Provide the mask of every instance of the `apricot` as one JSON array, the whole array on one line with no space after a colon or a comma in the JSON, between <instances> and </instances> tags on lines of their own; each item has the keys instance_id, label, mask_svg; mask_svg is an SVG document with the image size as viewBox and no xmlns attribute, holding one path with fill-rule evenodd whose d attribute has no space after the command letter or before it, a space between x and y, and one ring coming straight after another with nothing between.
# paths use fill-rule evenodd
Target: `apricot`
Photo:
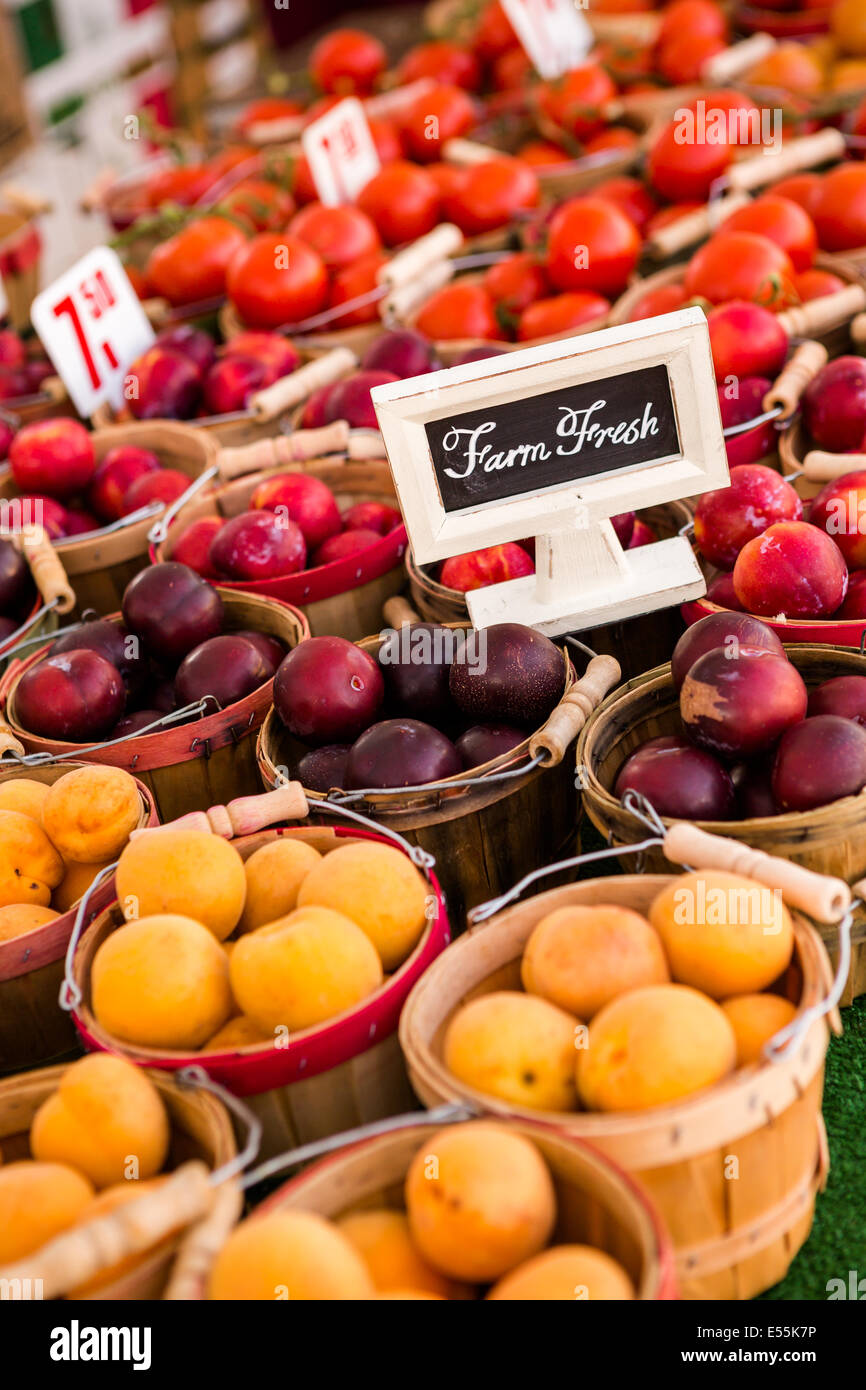
<instances>
[{"instance_id":1,"label":"apricot","mask_svg":"<svg viewBox=\"0 0 866 1390\"><path fill-rule=\"evenodd\" d=\"M793 948L793 924L780 894L741 876L719 871L708 871L677 876L654 900L648 917L663 941L673 979L691 986L718 1000L734 995L761 991L782 973L790 961Z\"/></svg>"},{"instance_id":2,"label":"apricot","mask_svg":"<svg viewBox=\"0 0 866 1390\"><path fill-rule=\"evenodd\" d=\"M660 938L644 917L626 908L612 905L584 906L575 905L554 910L537 923L526 945L521 967L521 978L526 991L540 996L586 1021L609 1001L629 989L666 982L670 977Z\"/></svg>"},{"instance_id":3,"label":"apricot","mask_svg":"<svg viewBox=\"0 0 866 1390\"><path fill-rule=\"evenodd\" d=\"M719 1081L735 1067L736 1045L732 1026L718 1005L696 990L680 984L666 984L632 990L607 1004L589 1025L588 1047L578 1052L576 1073L579 1096L588 1109L607 1111L634 1111L671 1103Z\"/></svg>"},{"instance_id":4,"label":"apricot","mask_svg":"<svg viewBox=\"0 0 866 1390\"><path fill-rule=\"evenodd\" d=\"M144 1181L128 1180L106 1188L95 1197L83 1211L79 1224L84 1224L104 1217L121 1207L154 1190L167 1181L165 1176ZM177 1228L146 1249L125 1257L100 1272L84 1283L70 1290L66 1297L72 1299L88 1297L127 1274L150 1257L156 1251L169 1245L174 1238Z\"/></svg>"},{"instance_id":5,"label":"apricot","mask_svg":"<svg viewBox=\"0 0 866 1390\"><path fill-rule=\"evenodd\" d=\"M52 890L60 883L64 872L63 862L42 827L29 816L16 811L0 810L0 906L27 903L48 906Z\"/></svg>"},{"instance_id":6,"label":"apricot","mask_svg":"<svg viewBox=\"0 0 866 1390\"><path fill-rule=\"evenodd\" d=\"M444 1296L439 1294L408 1289L394 1289L392 1290L382 1291L374 1295L375 1300L396 1301L444 1301Z\"/></svg>"},{"instance_id":7,"label":"apricot","mask_svg":"<svg viewBox=\"0 0 866 1390\"><path fill-rule=\"evenodd\" d=\"M546 1000L516 991L500 991L480 996L460 1008L450 1020L444 1039L443 1058L446 1066L459 1080L481 1092L521 1106L543 1110L574 1110L577 1102L574 1078L575 1054L575 1030L579 1020Z\"/></svg>"},{"instance_id":8,"label":"apricot","mask_svg":"<svg viewBox=\"0 0 866 1390\"><path fill-rule=\"evenodd\" d=\"M145 1047L186 1051L199 1048L229 1018L232 1008L228 959L212 934L201 923L179 915L160 913L119 927L101 943L94 957L92 972L92 1007L99 1024L115 1038Z\"/></svg>"},{"instance_id":9,"label":"apricot","mask_svg":"<svg viewBox=\"0 0 866 1390\"><path fill-rule=\"evenodd\" d=\"M209 1299L216 1300L367 1300L375 1295L374 1285L363 1259L350 1242L333 1224L317 1214L305 1211L278 1210L248 1219L235 1228L215 1260L209 1280Z\"/></svg>"},{"instance_id":10,"label":"apricot","mask_svg":"<svg viewBox=\"0 0 866 1390\"><path fill-rule=\"evenodd\" d=\"M348 1010L374 991L382 982L382 967L377 953L361 928L342 914L322 907L306 907L242 937L236 944L229 963L232 990L243 1012L267 1033L284 1026L293 1031L311 1027Z\"/></svg>"},{"instance_id":11,"label":"apricot","mask_svg":"<svg viewBox=\"0 0 866 1390\"><path fill-rule=\"evenodd\" d=\"M738 1068L762 1061L765 1044L796 1017L797 1010L789 1000L774 994L756 993L736 996L723 1002L721 1006L734 1031L737 1053L736 1064Z\"/></svg>"},{"instance_id":12,"label":"apricot","mask_svg":"<svg viewBox=\"0 0 866 1390\"><path fill-rule=\"evenodd\" d=\"M93 1188L85 1176L64 1164L22 1160L0 1166L0 1266L15 1261L39 1249L51 1239L76 1223L93 1198Z\"/></svg>"},{"instance_id":13,"label":"apricot","mask_svg":"<svg viewBox=\"0 0 866 1390\"><path fill-rule=\"evenodd\" d=\"M147 1179L160 1172L166 1160L170 1136L169 1120L162 1099L150 1078L134 1064L109 1053L93 1053L72 1064L65 1072L57 1088L40 1107L33 1120L30 1133L30 1148L36 1159L66 1163L84 1173L98 1190L130 1178Z\"/></svg>"},{"instance_id":14,"label":"apricot","mask_svg":"<svg viewBox=\"0 0 866 1390\"><path fill-rule=\"evenodd\" d=\"M120 856L116 877L117 893L127 919L165 914L189 917L203 924L219 940L226 938L239 922L246 898L246 877L242 859L230 842L207 832L166 826L150 829L132 839Z\"/></svg>"},{"instance_id":15,"label":"apricot","mask_svg":"<svg viewBox=\"0 0 866 1390\"><path fill-rule=\"evenodd\" d=\"M274 1033L269 1034L261 1029L249 1018L241 1013L227 1021L203 1046L203 1051L213 1051L230 1050L255 1044L264 1045L274 1042Z\"/></svg>"},{"instance_id":16,"label":"apricot","mask_svg":"<svg viewBox=\"0 0 866 1390\"><path fill-rule=\"evenodd\" d=\"M574 1244L557 1246L542 1252L510 1272L489 1291L487 1298L491 1300L534 1300L555 1301L596 1300L621 1301L635 1299L635 1292L631 1280L621 1265L604 1251L590 1246Z\"/></svg>"},{"instance_id":17,"label":"apricot","mask_svg":"<svg viewBox=\"0 0 866 1390\"><path fill-rule=\"evenodd\" d=\"M283 917L296 908L299 888L308 874L323 857L310 845L300 840L280 837L256 850L244 864L246 879L246 899L239 925L239 932L246 933Z\"/></svg>"},{"instance_id":18,"label":"apricot","mask_svg":"<svg viewBox=\"0 0 866 1390\"><path fill-rule=\"evenodd\" d=\"M14 811L27 816L42 825L42 808L49 791L49 785L22 776L0 783L0 809Z\"/></svg>"},{"instance_id":19,"label":"apricot","mask_svg":"<svg viewBox=\"0 0 866 1390\"><path fill-rule=\"evenodd\" d=\"M438 1297L449 1299L470 1298L474 1293L466 1284L450 1279L427 1263L417 1251L412 1240L407 1216L404 1212L382 1208L349 1213L337 1220L337 1227L348 1239L364 1260L376 1289L389 1296Z\"/></svg>"},{"instance_id":20,"label":"apricot","mask_svg":"<svg viewBox=\"0 0 866 1390\"><path fill-rule=\"evenodd\" d=\"M527 1138L495 1122L479 1120L443 1129L424 1141L411 1162L405 1184L406 1206L412 1238L421 1255L444 1274L471 1282L492 1282L543 1248L549 1239L556 1219L556 1199L550 1174L537 1148Z\"/></svg>"},{"instance_id":21,"label":"apricot","mask_svg":"<svg viewBox=\"0 0 866 1390\"><path fill-rule=\"evenodd\" d=\"M112 862L126 844L141 816L141 800L135 779L121 768L94 764L67 772L51 786L43 807L43 827L64 860L87 864Z\"/></svg>"},{"instance_id":22,"label":"apricot","mask_svg":"<svg viewBox=\"0 0 866 1390\"><path fill-rule=\"evenodd\" d=\"M59 913L47 907L31 903L25 904L8 905L0 908L0 942L9 940L32 931L58 918Z\"/></svg>"},{"instance_id":23,"label":"apricot","mask_svg":"<svg viewBox=\"0 0 866 1390\"><path fill-rule=\"evenodd\" d=\"M298 894L298 907L319 906L342 913L356 923L372 942L386 972L392 971L404 961L420 938L425 926L428 889L425 880L406 855L397 849L383 844L366 842L345 845L327 854L307 875Z\"/></svg>"},{"instance_id":24,"label":"apricot","mask_svg":"<svg viewBox=\"0 0 866 1390\"><path fill-rule=\"evenodd\" d=\"M82 897L98 874L114 860L107 860L93 863L78 863L70 862L66 864L63 878L52 895L52 906L60 913L66 912Z\"/></svg>"}]
</instances>

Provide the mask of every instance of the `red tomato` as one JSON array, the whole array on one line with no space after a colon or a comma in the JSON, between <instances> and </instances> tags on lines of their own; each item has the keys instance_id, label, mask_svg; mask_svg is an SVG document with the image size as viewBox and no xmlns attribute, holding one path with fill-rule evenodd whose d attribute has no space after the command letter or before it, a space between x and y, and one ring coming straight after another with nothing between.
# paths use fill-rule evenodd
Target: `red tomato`
<instances>
[{"instance_id":1,"label":"red tomato","mask_svg":"<svg viewBox=\"0 0 866 1390\"><path fill-rule=\"evenodd\" d=\"M341 95L332 95L318 98L307 107L304 113L304 128L312 124L322 116L326 114L344 99Z\"/></svg>"},{"instance_id":2,"label":"red tomato","mask_svg":"<svg viewBox=\"0 0 866 1390\"><path fill-rule=\"evenodd\" d=\"M794 286L798 299L804 303L814 299L836 293L846 288L846 282L838 276L827 270L814 268L803 271L794 277Z\"/></svg>"},{"instance_id":3,"label":"red tomato","mask_svg":"<svg viewBox=\"0 0 866 1390\"><path fill-rule=\"evenodd\" d=\"M584 140L599 131L605 125L605 107L617 96L616 86L604 68L594 63L586 63L553 81L540 84L536 91L536 99L540 110L546 118L578 139Z\"/></svg>"},{"instance_id":4,"label":"red tomato","mask_svg":"<svg viewBox=\"0 0 866 1390\"><path fill-rule=\"evenodd\" d=\"M506 336L497 318L492 301L482 285L458 281L435 292L416 315L415 329L432 340L474 339L501 340Z\"/></svg>"},{"instance_id":5,"label":"red tomato","mask_svg":"<svg viewBox=\"0 0 866 1390\"><path fill-rule=\"evenodd\" d=\"M610 303L605 297L591 292L571 292L540 300L527 306L520 317L517 335L519 341L529 341L564 334L588 323L603 319L610 310Z\"/></svg>"},{"instance_id":6,"label":"red tomato","mask_svg":"<svg viewBox=\"0 0 866 1390\"><path fill-rule=\"evenodd\" d=\"M455 195L465 182L467 170L462 167L444 162L436 162L425 166L425 171L435 181L441 200Z\"/></svg>"},{"instance_id":7,"label":"red tomato","mask_svg":"<svg viewBox=\"0 0 866 1390\"><path fill-rule=\"evenodd\" d=\"M175 306L220 297L225 293L227 269L235 254L246 247L248 237L235 223L217 215L196 218L174 235L155 247L149 257L146 268L147 279L154 291Z\"/></svg>"},{"instance_id":8,"label":"red tomato","mask_svg":"<svg viewBox=\"0 0 866 1390\"><path fill-rule=\"evenodd\" d=\"M341 270L381 249L381 243L375 225L365 212L354 206L329 207L319 203L312 203L303 208L293 217L288 227L289 235L299 238L315 249L330 272Z\"/></svg>"},{"instance_id":9,"label":"red tomato","mask_svg":"<svg viewBox=\"0 0 866 1390\"><path fill-rule=\"evenodd\" d=\"M157 208L168 202L176 203L184 206L191 206L204 196L213 181L213 174L205 164L189 164L173 166L150 175L147 179L143 196L146 205L151 208Z\"/></svg>"},{"instance_id":10,"label":"red tomato","mask_svg":"<svg viewBox=\"0 0 866 1390\"><path fill-rule=\"evenodd\" d=\"M667 40L659 47L657 58L657 67L660 74L672 85L677 85L698 82L704 67L708 61L726 47L725 41L717 35L696 34L686 31Z\"/></svg>"},{"instance_id":11,"label":"red tomato","mask_svg":"<svg viewBox=\"0 0 866 1390\"><path fill-rule=\"evenodd\" d=\"M483 277L483 284L494 303L509 315L518 315L531 304L548 293L550 288L545 271L534 255L529 252L519 252L490 267Z\"/></svg>"},{"instance_id":12,"label":"red tomato","mask_svg":"<svg viewBox=\"0 0 866 1390\"><path fill-rule=\"evenodd\" d=\"M405 55L398 68L401 85L427 78L431 78L438 82L461 87L471 91L477 91L481 84L481 70L476 54L452 40L442 39L418 44Z\"/></svg>"},{"instance_id":13,"label":"red tomato","mask_svg":"<svg viewBox=\"0 0 866 1390\"><path fill-rule=\"evenodd\" d=\"M814 219L821 247L830 252L851 250L866 245L866 163L844 163L833 169L824 177L814 205Z\"/></svg>"},{"instance_id":14,"label":"red tomato","mask_svg":"<svg viewBox=\"0 0 866 1390\"><path fill-rule=\"evenodd\" d=\"M850 130L853 135L861 137L866 137L866 98L856 107L852 114L850 124Z\"/></svg>"},{"instance_id":15,"label":"red tomato","mask_svg":"<svg viewBox=\"0 0 866 1390\"><path fill-rule=\"evenodd\" d=\"M373 36L358 30L347 28L336 30L324 36L314 47L309 62L310 73L321 89L329 93L370 93L378 77L387 67L387 54L381 42Z\"/></svg>"},{"instance_id":16,"label":"red tomato","mask_svg":"<svg viewBox=\"0 0 866 1390\"><path fill-rule=\"evenodd\" d=\"M786 198L798 204L812 217L814 216L814 206L823 182L823 176L813 172L804 172L780 181L774 185L772 191L776 196Z\"/></svg>"},{"instance_id":17,"label":"red tomato","mask_svg":"<svg viewBox=\"0 0 866 1390\"><path fill-rule=\"evenodd\" d=\"M440 159L442 146L447 140L463 135L478 123L478 111L471 97L460 87L442 85L428 93L417 97L400 117L400 130L405 147L410 156L425 163Z\"/></svg>"},{"instance_id":18,"label":"red tomato","mask_svg":"<svg viewBox=\"0 0 866 1390\"><path fill-rule=\"evenodd\" d=\"M143 270L132 264L125 264L124 269L137 296L141 301L153 296L153 290L147 276Z\"/></svg>"},{"instance_id":19,"label":"red tomato","mask_svg":"<svg viewBox=\"0 0 866 1390\"><path fill-rule=\"evenodd\" d=\"M620 86L649 77L654 70L652 46L640 44L635 40L624 39L598 43L593 50L594 61L602 64ZM650 84L653 90L655 84Z\"/></svg>"},{"instance_id":20,"label":"red tomato","mask_svg":"<svg viewBox=\"0 0 866 1390\"><path fill-rule=\"evenodd\" d=\"M239 181L220 201L220 208L247 220L255 231L275 231L284 227L295 210L295 203L290 193L284 188L268 180L250 178Z\"/></svg>"},{"instance_id":21,"label":"red tomato","mask_svg":"<svg viewBox=\"0 0 866 1390\"><path fill-rule=\"evenodd\" d=\"M665 125L650 148L647 165L649 180L656 191L673 202L694 201L706 202L712 186L725 172L732 158L733 148L730 144L696 141L682 137L688 133L678 117Z\"/></svg>"},{"instance_id":22,"label":"red tomato","mask_svg":"<svg viewBox=\"0 0 866 1390\"><path fill-rule=\"evenodd\" d=\"M665 207L654 213L647 223L644 232L646 239L651 240L655 235L657 231L677 221L683 217L703 206L703 204L696 202L681 202Z\"/></svg>"},{"instance_id":23,"label":"red tomato","mask_svg":"<svg viewBox=\"0 0 866 1390\"><path fill-rule=\"evenodd\" d=\"M387 165L365 186L358 198L358 207L372 220L385 243L391 247L416 239L432 230L439 222L440 194L436 180L428 170L406 161L399 160Z\"/></svg>"},{"instance_id":24,"label":"red tomato","mask_svg":"<svg viewBox=\"0 0 866 1390\"><path fill-rule=\"evenodd\" d=\"M592 154L607 150L633 150L638 143L639 138L636 132L626 127L612 126L607 129L600 131L584 142L584 154Z\"/></svg>"},{"instance_id":25,"label":"red tomato","mask_svg":"<svg viewBox=\"0 0 866 1390\"><path fill-rule=\"evenodd\" d=\"M635 225L641 234L657 210L656 202L641 180L627 175L608 179L596 185L592 191L593 197L600 197L615 204Z\"/></svg>"},{"instance_id":26,"label":"red tomato","mask_svg":"<svg viewBox=\"0 0 866 1390\"><path fill-rule=\"evenodd\" d=\"M244 323L253 328L269 329L300 321L319 312L325 304L328 291L328 274L324 263L316 251L305 242L285 234L262 233L253 238L234 255L227 276L228 295Z\"/></svg>"},{"instance_id":27,"label":"red tomato","mask_svg":"<svg viewBox=\"0 0 866 1390\"><path fill-rule=\"evenodd\" d=\"M536 140L522 145L517 152L517 157L535 168L545 168L553 165L572 162L573 156L560 146L550 141Z\"/></svg>"},{"instance_id":28,"label":"red tomato","mask_svg":"<svg viewBox=\"0 0 866 1390\"><path fill-rule=\"evenodd\" d=\"M472 41L473 50L483 62L492 62L518 43L517 36L499 0L490 0L483 10Z\"/></svg>"},{"instance_id":29,"label":"red tomato","mask_svg":"<svg viewBox=\"0 0 866 1390\"><path fill-rule=\"evenodd\" d=\"M317 200L318 196L306 156L299 154L293 162L291 169L291 183L292 193L297 204L301 206Z\"/></svg>"},{"instance_id":30,"label":"red tomato","mask_svg":"<svg viewBox=\"0 0 866 1390\"><path fill-rule=\"evenodd\" d=\"M493 63L491 74L492 84L495 90L505 92L516 91L525 87L532 77L534 70L530 59L522 46L518 45L503 52Z\"/></svg>"},{"instance_id":31,"label":"red tomato","mask_svg":"<svg viewBox=\"0 0 866 1390\"><path fill-rule=\"evenodd\" d=\"M817 233L810 215L798 203L775 194L767 194L735 212L724 220L725 231L738 231L755 232L767 237L787 252L796 271L806 270L813 264L818 245Z\"/></svg>"},{"instance_id":32,"label":"red tomato","mask_svg":"<svg viewBox=\"0 0 866 1390\"><path fill-rule=\"evenodd\" d=\"M724 227L701 247L693 256L686 270L685 287L689 297L698 296L716 304L745 299L771 309L782 309L796 299L793 284L794 268L787 253L768 238L752 232L727 231Z\"/></svg>"},{"instance_id":33,"label":"red tomato","mask_svg":"<svg viewBox=\"0 0 866 1390\"><path fill-rule=\"evenodd\" d=\"M246 132L256 124L285 119L302 114L303 106L297 101L288 98L275 96L261 98L248 103L235 121L235 129L241 132Z\"/></svg>"},{"instance_id":34,"label":"red tomato","mask_svg":"<svg viewBox=\"0 0 866 1390\"><path fill-rule=\"evenodd\" d=\"M682 284L673 284L658 287L647 292L632 309L628 316L627 322L640 321L677 310L688 302L688 296Z\"/></svg>"},{"instance_id":35,"label":"red tomato","mask_svg":"<svg viewBox=\"0 0 866 1390\"><path fill-rule=\"evenodd\" d=\"M377 288L377 273L387 259L382 253L376 253L337 273L331 283L328 307L333 308L366 294ZM333 328L343 328L377 321L379 315L380 301L374 301L351 310L333 321Z\"/></svg>"},{"instance_id":36,"label":"red tomato","mask_svg":"<svg viewBox=\"0 0 866 1390\"><path fill-rule=\"evenodd\" d=\"M623 290L636 265L641 248L640 236L634 224L616 205L601 198L585 197L566 202L554 215L549 226L547 269L552 283L561 290L593 290L606 295L618 294Z\"/></svg>"},{"instance_id":37,"label":"red tomato","mask_svg":"<svg viewBox=\"0 0 866 1390\"><path fill-rule=\"evenodd\" d=\"M451 194L445 196L445 212L447 217L458 225L465 235L471 236L494 230L507 224L516 213L536 206L539 200L539 185L534 171L519 159L503 156L474 166L462 172L462 177Z\"/></svg>"},{"instance_id":38,"label":"red tomato","mask_svg":"<svg viewBox=\"0 0 866 1390\"><path fill-rule=\"evenodd\" d=\"M692 35L703 35L725 39L728 34L727 20L718 5L711 0L674 0L664 10L657 39L659 46L663 45L670 39L684 33Z\"/></svg>"},{"instance_id":39,"label":"red tomato","mask_svg":"<svg viewBox=\"0 0 866 1390\"><path fill-rule=\"evenodd\" d=\"M368 122L369 129L381 164L385 165L403 157L403 147L397 126L390 120L371 118Z\"/></svg>"}]
</instances>

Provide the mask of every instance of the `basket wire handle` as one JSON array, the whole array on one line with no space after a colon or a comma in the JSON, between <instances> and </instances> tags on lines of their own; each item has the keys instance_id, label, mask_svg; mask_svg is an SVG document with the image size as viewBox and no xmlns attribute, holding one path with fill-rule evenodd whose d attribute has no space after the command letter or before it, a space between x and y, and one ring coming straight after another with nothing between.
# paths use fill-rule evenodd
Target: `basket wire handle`
<instances>
[{"instance_id":1,"label":"basket wire handle","mask_svg":"<svg viewBox=\"0 0 866 1390\"><path fill-rule=\"evenodd\" d=\"M777 1064L785 1061L796 1052L801 1041L815 1022L828 1015L837 1007L846 987L851 961L851 933L855 908L863 904L856 898L838 926L839 940L838 963L831 987L823 1000L811 1006L786 1025L765 1044L762 1054L771 1062Z\"/></svg>"},{"instance_id":2,"label":"basket wire handle","mask_svg":"<svg viewBox=\"0 0 866 1390\"><path fill-rule=\"evenodd\" d=\"M117 867L117 861L105 867L96 875L79 901L64 960L64 975L59 994L58 1001L60 1008L66 1012L73 1012L83 1001L83 994L73 976L73 967L74 959L84 926L90 899L100 885L113 875Z\"/></svg>"},{"instance_id":3,"label":"basket wire handle","mask_svg":"<svg viewBox=\"0 0 866 1390\"><path fill-rule=\"evenodd\" d=\"M378 1120L314 1141L266 1161L244 1175L241 1185L245 1190L289 1168L300 1165L362 1141L415 1126L435 1127L476 1118L482 1112L468 1103L444 1103L427 1111L411 1112Z\"/></svg>"},{"instance_id":4,"label":"basket wire handle","mask_svg":"<svg viewBox=\"0 0 866 1390\"><path fill-rule=\"evenodd\" d=\"M161 543L166 539L169 527L182 508L209 482L219 477L219 469L215 464L201 472L197 478L193 479L185 491L164 509L158 519L149 530L147 539L151 545L156 545Z\"/></svg>"},{"instance_id":5,"label":"basket wire handle","mask_svg":"<svg viewBox=\"0 0 866 1390\"><path fill-rule=\"evenodd\" d=\"M211 1172L210 1181L214 1187L240 1176L246 1166L258 1156L263 1132L263 1125L258 1116L236 1096L210 1077L204 1067L193 1064L179 1070L174 1077L180 1085L203 1090L215 1096L246 1128L246 1140L238 1154Z\"/></svg>"},{"instance_id":6,"label":"basket wire handle","mask_svg":"<svg viewBox=\"0 0 866 1390\"><path fill-rule=\"evenodd\" d=\"M214 696L204 696L199 701L167 713L158 720L142 728L92 746L74 747L74 757L78 759L83 758L86 754L110 747L117 746L174 724L181 724L195 716L204 716L208 708L209 701L213 701L218 710L220 707ZM68 749L60 753L36 752L14 759L26 767L48 766L54 763L68 761L72 755Z\"/></svg>"}]
</instances>

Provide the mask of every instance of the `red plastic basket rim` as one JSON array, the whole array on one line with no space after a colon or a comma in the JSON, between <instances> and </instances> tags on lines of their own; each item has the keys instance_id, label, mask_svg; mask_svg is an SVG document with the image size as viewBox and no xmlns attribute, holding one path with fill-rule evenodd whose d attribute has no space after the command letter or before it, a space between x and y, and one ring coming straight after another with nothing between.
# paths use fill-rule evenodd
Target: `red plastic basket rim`
<instances>
[{"instance_id":1,"label":"red plastic basket rim","mask_svg":"<svg viewBox=\"0 0 866 1390\"><path fill-rule=\"evenodd\" d=\"M806 642L860 648L866 629L866 618L841 620L831 618L794 620L783 622L759 615L749 614L775 632L787 645ZM690 626L705 617L718 613L728 613L735 617L738 610L727 609L705 598L700 598L681 606L681 613L686 624Z\"/></svg>"}]
</instances>

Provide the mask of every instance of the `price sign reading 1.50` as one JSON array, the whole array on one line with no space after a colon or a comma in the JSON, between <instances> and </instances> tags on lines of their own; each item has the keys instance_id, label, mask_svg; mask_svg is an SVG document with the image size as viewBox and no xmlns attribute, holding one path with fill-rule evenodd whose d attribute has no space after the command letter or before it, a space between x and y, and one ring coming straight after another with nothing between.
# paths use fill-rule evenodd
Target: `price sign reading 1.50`
<instances>
[{"instance_id":1,"label":"price sign reading 1.50","mask_svg":"<svg viewBox=\"0 0 866 1390\"><path fill-rule=\"evenodd\" d=\"M116 409L123 403L125 374L130 364L153 343L155 335L116 253L106 247L96 247L35 299L30 317L52 363L60 375L79 414L89 417L100 403L107 401Z\"/></svg>"}]
</instances>

